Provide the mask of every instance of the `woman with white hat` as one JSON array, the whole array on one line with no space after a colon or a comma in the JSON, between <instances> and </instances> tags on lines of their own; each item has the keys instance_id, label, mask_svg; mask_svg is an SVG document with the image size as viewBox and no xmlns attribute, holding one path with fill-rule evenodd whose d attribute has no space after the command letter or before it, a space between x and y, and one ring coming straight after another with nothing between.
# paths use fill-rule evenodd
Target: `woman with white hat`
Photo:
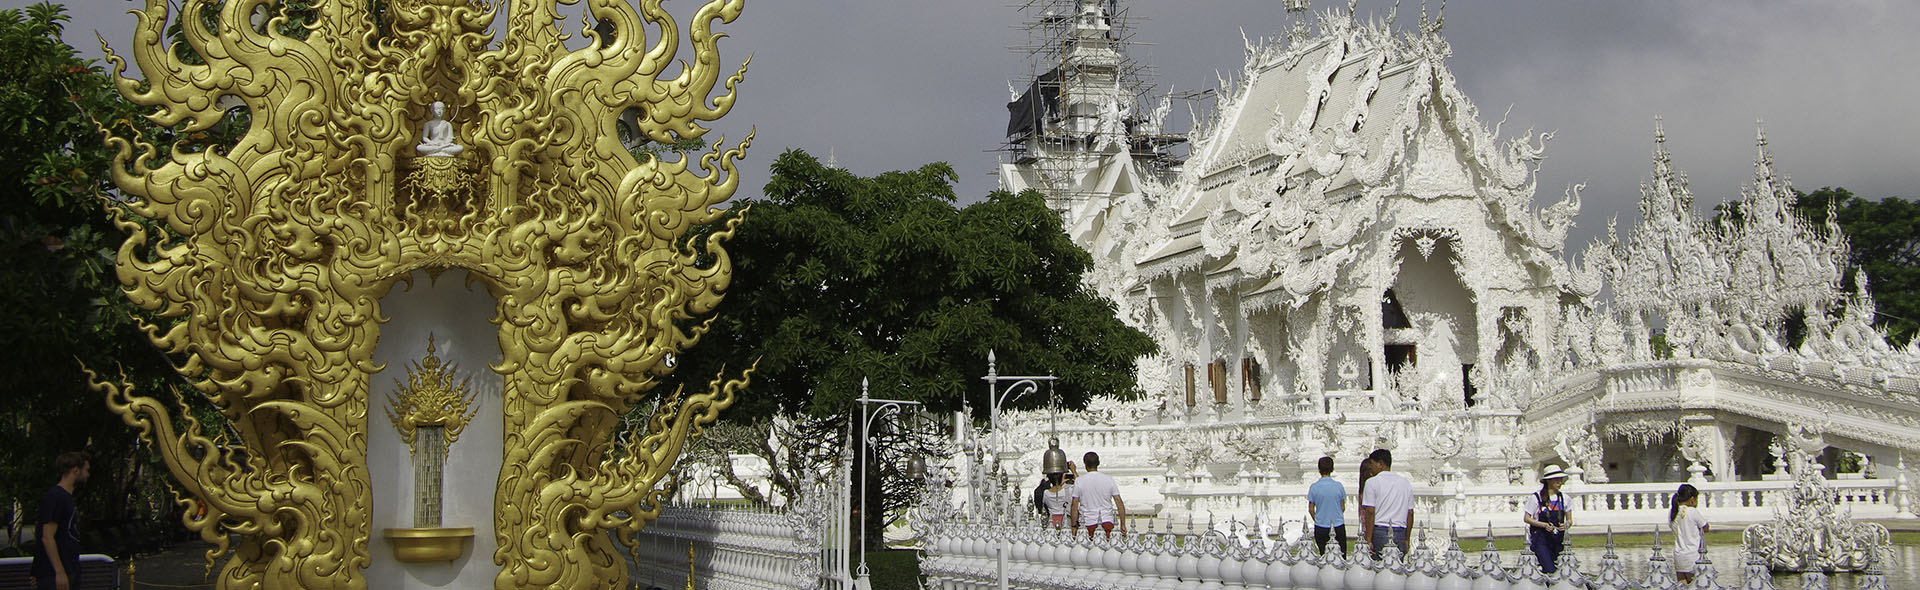
<instances>
[{"instance_id":1,"label":"woman with white hat","mask_svg":"<svg viewBox=\"0 0 1920 590\"><path fill-rule=\"evenodd\" d=\"M1523 515L1523 519L1529 526L1528 542L1531 550L1538 560L1542 573L1554 574L1557 569L1557 558L1565 544L1565 535L1571 523L1571 508L1564 495L1560 491L1568 475L1557 465L1549 464L1540 477L1542 489L1534 495Z\"/></svg>"}]
</instances>

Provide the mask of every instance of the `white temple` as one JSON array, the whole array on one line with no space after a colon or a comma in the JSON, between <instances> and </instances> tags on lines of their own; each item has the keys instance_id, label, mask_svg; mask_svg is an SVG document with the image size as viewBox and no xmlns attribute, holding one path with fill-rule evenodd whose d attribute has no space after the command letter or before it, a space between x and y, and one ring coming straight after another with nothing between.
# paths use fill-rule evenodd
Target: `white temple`
<instances>
[{"instance_id":1,"label":"white temple","mask_svg":"<svg viewBox=\"0 0 1920 590\"><path fill-rule=\"evenodd\" d=\"M1060 439L1070 455L1099 450L1136 506L1189 515L1310 479L1318 457L1331 454L1347 476L1373 447L1394 449L1397 469L1421 483L1526 484L1544 463L1572 464L1588 483L1762 479L1780 459L1775 438L1790 433L1864 456L1887 470L1920 448L1920 348L1893 345L1876 329L1863 273L1847 273L1847 240L1831 220L1806 220L1794 212L1795 195L1759 138L1754 179L1734 205L1744 223L1722 223L1700 213L1655 124L1651 176L1642 186L1640 224L1571 250L1564 242L1581 203L1578 185L1554 203L1536 203L1535 169L1551 133L1501 139L1456 86L1438 19L1407 32L1332 10L1280 40L1250 44L1239 77L1222 85L1214 114L1195 124L1184 164L1167 155L1179 138L1161 130L1168 105L1144 108L1123 90L1111 0L1077 0L1064 20L1059 62L1014 96L1009 134L1014 156L999 169L1003 189L1039 189L1064 216L1070 235L1097 259L1088 285L1117 302L1123 319L1153 336L1161 352L1139 360L1140 400L1103 399L1060 422ZM1014 428L1032 468L1045 445L1045 415L1029 415Z\"/></svg>"}]
</instances>

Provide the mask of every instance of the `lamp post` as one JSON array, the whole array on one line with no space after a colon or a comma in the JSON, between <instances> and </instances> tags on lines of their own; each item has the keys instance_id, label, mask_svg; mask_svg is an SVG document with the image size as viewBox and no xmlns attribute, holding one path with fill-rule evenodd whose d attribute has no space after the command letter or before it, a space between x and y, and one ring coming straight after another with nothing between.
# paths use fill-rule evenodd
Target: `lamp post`
<instances>
[{"instance_id":1,"label":"lamp post","mask_svg":"<svg viewBox=\"0 0 1920 590\"><path fill-rule=\"evenodd\" d=\"M1006 524L1012 511L1010 498L1000 498L1002 492L1008 491L1007 476L1004 469L1003 445L1005 436L1001 422L1001 408L1006 402L1015 401L1038 390L1039 383L1056 381L1056 376L1001 376L997 372L995 351L990 350L987 357L988 369L983 379L989 384L990 424L993 430L992 446L995 463L996 488L994 502L997 506L1001 523ZM1011 587L1008 577L1008 563L1011 541L1002 533L996 543L997 588L1005 590ZM1049 456L1056 454L1051 452L1057 449L1057 438L1050 441ZM1004 390L999 387L1002 382L1010 383ZM1064 452L1060 452L1057 457L1064 460Z\"/></svg>"},{"instance_id":2,"label":"lamp post","mask_svg":"<svg viewBox=\"0 0 1920 590\"><path fill-rule=\"evenodd\" d=\"M868 393L868 379L862 378L861 395L856 401L860 404L862 417L861 444L861 484L859 522L860 534L860 543L857 548L860 554L860 562L856 572L856 587L860 590L870 590L870 572L867 564L865 543L867 536L866 519L868 518L866 501L868 493L867 464L869 454L872 450L870 446L870 429L874 418L886 415L897 415L901 408L907 406L920 406L920 402L897 400L871 399ZM918 471L924 472L924 460L916 456L915 459L920 461ZM873 405L878 405L878 412L874 411ZM909 471L914 471L911 464Z\"/></svg>"},{"instance_id":3,"label":"lamp post","mask_svg":"<svg viewBox=\"0 0 1920 590\"><path fill-rule=\"evenodd\" d=\"M995 352L990 350L987 357L988 364L987 373L982 379L989 384L990 424L993 430L992 444L995 460L995 474L999 491L1005 491L1007 481L1002 454L1006 451L1003 446L1005 436L1001 422L1002 406L1009 402L1016 401L1037 390L1041 382L1052 382L1058 379L1054 376L1004 376L997 373ZM1000 511L1004 523L1008 511L1003 502ZM1001 383L1010 383L1004 390L999 387ZM1051 443L1057 447L1057 438Z\"/></svg>"}]
</instances>

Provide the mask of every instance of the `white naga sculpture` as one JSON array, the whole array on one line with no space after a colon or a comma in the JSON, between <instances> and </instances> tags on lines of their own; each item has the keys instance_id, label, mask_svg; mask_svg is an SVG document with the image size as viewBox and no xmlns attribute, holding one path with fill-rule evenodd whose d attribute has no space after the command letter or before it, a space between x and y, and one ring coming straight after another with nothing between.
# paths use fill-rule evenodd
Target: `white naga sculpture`
<instances>
[{"instance_id":1,"label":"white naga sculpture","mask_svg":"<svg viewBox=\"0 0 1920 590\"><path fill-rule=\"evenodd\" d=\"M417 153L423 157L454 157L463 151L464 147L455 143L453 125L445 119L445 104L436 100L431 106L432 119L426 122L422 128L422 142L416 146Z\"/></svg>"}]
</instances>

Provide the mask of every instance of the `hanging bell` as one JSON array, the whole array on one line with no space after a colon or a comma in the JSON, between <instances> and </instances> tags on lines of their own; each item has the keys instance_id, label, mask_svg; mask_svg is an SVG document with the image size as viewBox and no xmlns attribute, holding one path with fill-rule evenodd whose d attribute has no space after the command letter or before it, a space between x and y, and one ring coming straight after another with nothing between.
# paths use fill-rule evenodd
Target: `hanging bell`
<instances>
[{"instance_id":1,"label":"hanging bell","mask_svg":"<svg viewBox=\"0 0 1920 590\"><path fill-rule=\"evenodd\" d=\"M914 480L918 480L923 479L926 475L928 470L926 460L922 457L917 455L910 458L906 467L906 474L909 479Z\"/></svg>"},{"instance_id":2,"label":"hanging bell","mask_svg":"<svg viewBox=\"0 0 1920 590\"><path fill-rule=\"evenodd\" d=\"M1068 460L1065 452L1059 446L1057 438L1049 438L1049 447L1043 455L1042 460L1043 472L1048 475L1064 473L1068 471Z\"/></svg>"}]
</instances>

